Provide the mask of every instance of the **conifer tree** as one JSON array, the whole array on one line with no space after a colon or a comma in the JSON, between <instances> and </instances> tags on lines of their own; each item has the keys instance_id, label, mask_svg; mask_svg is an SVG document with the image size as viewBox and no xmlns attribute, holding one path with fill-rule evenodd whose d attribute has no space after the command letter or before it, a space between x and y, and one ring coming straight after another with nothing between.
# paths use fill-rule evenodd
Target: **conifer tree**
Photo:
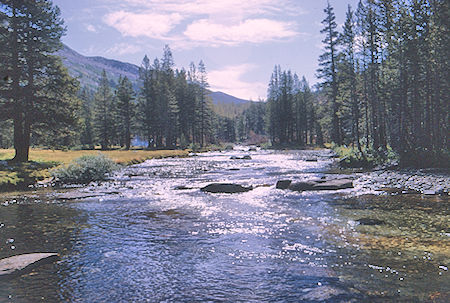
<instances>
[{"instance_id":1,"label":"conifer tree","mask_svg":"<svg viewBox=\"0 0 450 303\"><path fill-rule=\"evenodd\" d=\"M162 63L162 72L163 76L162 91L162 100L164 123L166 146L170 148L175 148L177 144L177 139L179 136L179 107L176 99L175 92L175 77L173 68L174 66L173 56L170 48L167 44L164 48Z\"/></svg>"},{"instance_id":2,"label":"conifer tree","mask_svg":"<svg viewBox=\"0 0 450 303\"><path fill-rule=\"evenodd\" d=\"M154 148L156 143L157 119L156 89L154 83L155 73L152 69L149 58L145 55L139 70L142 86L140 92L138 103L138 108L137 121L140 132L147 141L148 148Z\"/></svg>"},{"instance_id":3,"label":"conifer tree","mask_svg":"<svg viewBox=\"0 0 450 303\"><path fill-rule=\"evenodd\" d=\"M58 57L53 54L61 48L61 38L65 32L64 22L60 16L60 10L50 0L34 1L25 1L5 0L0 3L0 42L2 46L0 52L2 69L6 71L8 80L0 89L0 118L13 121L15 155L13 161L22 162L28 161L32 130L37 125L43 126L48 122L53 122L52 113L57 112L66 113L70 116L56 115L67 122L74 121L72 112L67 112L66 108L72 109L77 103L75 96L65 96L64 101L53 103L52 98L64 91L73 92L71 88L67 89L59 85L73 85ZM53 83L49 81L50 77L57 81ZM50 108L47 104L53 104L56 108ZM62 91L56 93L51 89L57 89Z\"/></svg>"},{"instance_id":4,"label":"conifer tree","mask_svg":"<svg viewBox=\"0 0 450 303\"><path fill-rule=\"evenodd\" d=\"M319 64L321 67L318 71L318 76L324 80L323 85L327 92L331 105L331 138L334 143L341 145L342 143L340 123L338 115L339 109L339 105L337 99L338 90L337 67L337 54L338 38L337 25L335 19L336 19L333 8L328 0L327 7L324 11L326 16L322 23L325 27L320 32L326 36L323 40L325 51L319 58Z\"/></svg>"},{"instance_id":5,"label":"conifer tree","mask_svg":"<svg viewBox=\"0 0 450 303\"><path fill-rule=\"evenodd\" d=\"M341 74L342 76L342 89L349 93L345 95L347 98L346 104L351 110L351 131L352 137L360 153L362 154L362 148L360 142L359 119L360 121L360 106L357 91L356 63L355 50L355 39L356 35L354 27L355 21L353 12L349 4L347 11L343 32L340 37L340 42L342 46L343 50L342 49L343 61Z\"/></svg>"},{"instance_id":6,"label":"conifer tree","mask_svg":"<svg viewBox=\"0 0 450 303\"><path fill-rule=\"evenodd\" d=\"M198 92L199 97L198 98L199 103L198 108L198 115L199 123L200 131L199 129L200 135L200 146L203 147L205 143L206 136L209 134L210 128L210 107L208 98L207 93L207 89L209 85L207 81L207 75L205 66L202 60L198 63L198 68L199 74L198 83L199 87Z\"/></svg>"},{"instance_id":7,"label":"conifer tree","mask_svg":"<svg viewBox=\"0 0 450 303\"><path fill-rule=\"evenodd\" d=\"M135 93L133 89L132 84L129 79L125 76L124 78L120 77L117 91L116 91L118 119L118 126L121 146L125 146L126 150L129 150L131 145L131 129L133 124L134 110L134 104L133 102Z\"/></svg>"},{"instance_id":8,"label":"conifer tree","mask_svg":"<svg viewBox=\"0 0 450 303\"><path fill-rule=\"evenodd\" d=\"M94 149L94 139L93 122L92 120L93 116L92 112L93 104L93 97L87 88L83 88L80 94L80 98L82 103L81 114L80 113L81 119L81 126L80 143L84 146L90 149Z\"/></svg>"},{"instance_id":9,"label":"conifer tree","mask_svg":"<svg viewBox=\"0 0 450 303\"><path fill-rule=\"evenodd\" d=\"M98 89L94 97L94 128L96 140L101 146L101 150L107 150L111 145L113 141L114 131L115 131L114 126L113 99L114 97L111 91L110 85L105 70L103 70Z\"/></svg>"}]
</instances>

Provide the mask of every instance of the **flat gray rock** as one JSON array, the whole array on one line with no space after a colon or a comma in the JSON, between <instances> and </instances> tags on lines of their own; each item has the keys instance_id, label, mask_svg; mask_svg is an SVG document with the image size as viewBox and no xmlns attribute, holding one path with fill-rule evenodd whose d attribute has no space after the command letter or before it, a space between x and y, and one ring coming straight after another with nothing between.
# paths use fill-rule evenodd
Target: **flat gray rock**
<instances>
[{"instance_id":1,"label":"flat gray rock","mask_svg":"<svg viewBox=\"0 0 450 303\"><path fill-rule=\"evenodd\" d=\"M353 188L353 180L349 179L334 179L336 180L331 180L323 182L318 182L315 186L314 184L313 190L337 190L342 189Z\"/></svg>"},{"instance_id":2,"label":"flat gray rock","mask_svg":"<svg viewBox=\"0 0 450 303\"><path fill-rule=\"evenodd\" d=\"M0 279L6 278L12 276L26 272L38 266L49 263L55 261L58 257L58 253L30 253L26 254L18 255L6 258L0 260Z\"/></svg>"},{"instance_id":3,"label":"flat gray rock","mask_svg":"<svg viewBox=\"0 0 450 303\"><path fill-rule=\"evenodd\" d=\"M276 187L278 189L288 189L292 182L291 180L279 180L278 182L277 180Z\"/></svg>"},{"instance_id":4,"label":"flat gray rock","mask_svg":"<svg viewBox=\"0 0 450 303\"><path fill-rule=\"evenodd\" d=\"M73 191L75 192L69 192L61 193L56 195L56 198L60 200L67 200L65 201L78 200L92 198L103 196L104 196L104 193L91 193L79 192Z\"/></svg>"},{"instance_id":5,"label":"flat gray rock","mask_svg":"<svg viewBox=\"0 0 450 303\"><path fill-rule=\"evenodd\" d=\"M213 183L201 188L201 191L205 192L216 193L236 193L247 192L253 189L253 187L245 187L241 185L236 184L220 183Z\"/></svg>"},{"instance_id":6,"label":"flat gray rock","mask_svg":"<svg viewBox=\"0 0 450 303\"><path fill-rule=\"evenodd\" d=\"M326 180L321 179L317 180L311 180L302 182L298 182L290 184L288 188L294 191L301 191L322 190L336 190L349 188L353 188L353 181L350 179L342 179Z\"/></svg>"}]
</instances>

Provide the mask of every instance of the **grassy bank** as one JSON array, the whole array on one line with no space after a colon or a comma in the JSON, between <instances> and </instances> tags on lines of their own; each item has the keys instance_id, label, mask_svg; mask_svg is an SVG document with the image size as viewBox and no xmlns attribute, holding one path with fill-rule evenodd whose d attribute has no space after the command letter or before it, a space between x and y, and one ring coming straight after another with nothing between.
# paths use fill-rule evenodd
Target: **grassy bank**
<instances>
[{"instance_id":1,"label":"grassy bank","mask_svg":"<svg viewBox=\"0 0 450 303\"><path fill-rule=\"evenodd\" d=\"M184 150L114 150L108 151L88 150L66 151L56 150L30 149L30 162L22 164L12 164L7 162L14 157L14 149L0 149L0 191L10 191L25 188L32 184L50 177L50 170L60 165L65 165L82 156L89 155L94 155L101 153L108 157L119 164L127 165L140 163L148 159L171 157L178 157L187 156L190 151Z\"/></svg>"}]
</instances>

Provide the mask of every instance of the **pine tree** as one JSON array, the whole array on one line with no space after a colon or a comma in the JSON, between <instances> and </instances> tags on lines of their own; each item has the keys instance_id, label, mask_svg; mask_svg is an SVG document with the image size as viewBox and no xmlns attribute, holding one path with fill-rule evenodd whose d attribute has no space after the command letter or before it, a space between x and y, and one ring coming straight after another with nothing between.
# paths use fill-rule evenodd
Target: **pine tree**
<instances>
[{"instance_id":1,"label":"pine tree","mask_svg":"<svg viewBox=\"0 0 450 303\"><path fill-rule=\"evenodd\" d=\"M199 76L198 83L199 87L198 92L199 97L198 98L199 103L198 106L198 116L200 131L200 146L203 147L205 143L206 136L207 136L210 130L210 107L208 98L207 93L207 89L209 85L207 81L207 75L205 66L202 60L198 63Z\"/></svg>"},{"instance_id":2,"label":"pine tree","mask_svg":"<svg viewBox=\"0 0 450 303\"><path fill-rule=\"evenodd\" d=\"M177 70L175 80L175 97L179 109L178 118L179 127L180 135L180 142L182 141L186 142L190 136L190 121L189 110L190 112L189 106L191 106L189 103L189 95L187 77L186 71L183 69Z\"/></svg>"},{"instance_id":3,"label":"pine tree","mask_svg":"<svg viewBox=\"0 0 450 303\"><path fill-rule=\"evenodd\" d=\"M359 152L363 154L360 142L360 132L359 128L360 114L359 108L360 108L359 100L357 92L356 62L355 53L355 41L356 35L354 27L355 21L353 12L349 4L346 16L343 33L340 37L340 42L343 49L342 53L343 55L343 67L341 72L343 80L343 89L348 91L347 95L349 100L346 102L351 110L351 128L352 140L355 142Z\"/></svg>"},{"instance_id":4,"label":"pine tree","mask_svg":"<svg viewBox=\"0 0 450 303\"><path fill-rule=\"evenodd\" d=\"M126 150L129 150L131 145L131 129L133 124L134 110L134 104L133 102L135 94L133 89L132 84L129 79L125 76L119 78L119 85L116 94L117 100L118 122L120 138L120 144L125 146Z\"/></svg>"},{"instance_id":5,"label":"pine tree","mask_svg":"<svg viewBox=\"0 0 450 303\"><path fill-rule=\"evenodd\" d=\"M96 140L101 145L101 149L106 150L110 147L113 140L114 131L114 127L113 100L113 96L105 70L103 70L98 89L94 97L94 128Z\"/></svg>"},{"instance_id":6,"label":"pine tree","mask_svg":"<svg viewBox=\"0 0 450 303\"><path fill-rule=\"evenodd\" d=\"M163 126L166 131L165 137L166 141L166 147L175 148L177 144L177 139L179 136L179 109L175 94L175 82L174 71L173 69L174 65L173 56L169 46L167 44L164 48L162 63L163 82L162 85L162 100L163 108L164 126Z\"/></svg>"},{"instance_id":7,"label":"pine tree","mask_svg":"<svg viewBox=\"0 0 450 303\"><path fill-rule=\"evenodd\" d=\"M82 102L81 115L80 113L81 119L81 126L80 143L84 146L90 149L94 149L94 136L92 116L93 101L93 97L87 88L83 88L80 94L80 98Z\"/></svg>"},{"instance_id":8,"label":"pine tree","mask_svg":"<svg viewBox=\"0 0 450 303\"><path fill-rule=\"evenodd\" d=\"M188 124L187 128L189 129L190 133L191 140L194 144L199 142L198 138L197 119L198 97L198 84L197 73L195 63L191 62L187 77L188 79L188 88L186 104L185 108L187 119Z\"/></svg>"},{"instance_id":9,"label":"pine tree","mask_svg":"<svg viewBox=\"0 0 450 303\"><path fill-rule=\"evenodd\" d=\"M140 76L140 80L142 84L140 91L138 103L138 108L137 121L140 132L147 141L148 148L155 148L157 132L157 109L154 80L156 75L151 66L149 58L145 55L139 70Z\"/></svg>"},{"instance_id":10,"label":"pine tree","mask_svg":"<svg viewBox=\"0 0 450 303\"><path fill-rule=\"evenodd\" d=\"M318 76L323 79L324 79L323 86L329 93L328 94L331 104L331 118L332 122L331 129L331 140L340 146L342 142L339 117L338 116L339 106L337 100L338 89L337 70L337 59L338 51L337 53L338 38L337 25L335 21L335 16L333 8L328 1L327 7L324 11L326 16L322 23L324 27L321 31L321 33L325 34L325 38L323 42L325 46L325 52L319 57L319 64L321 67L318 71Z\"/></svg>"},{"instance_id":11,"label":"pine tree","mask_svg":"<svg viewBox=\"0 0 450 303\"><path fill-rule=\"evenodd\" d=\"M59 89L64 91L65 87L57 86L62 84L73 85L72 81L67 77L67 73L60 63L60 59L53 54L62 47L61 38L65 32L64 24L58 7L54 6L52 2L47 0L37 1L25 1L5 0L0 3L0 41L2 45L0 55L3 67L7 74L3 77L8 79L6 85L2 85L0 91L0 106L1 118L13 121L15 155L13 161L22 162L28 161L29 151L32 129L39 123L42 127L48 121L53 121L50 113L45 111L51 108L45 105L52 102L52 96L61 93L51 91L51 89ZM76 100L75 96L65 97L66 102L54 103L56 112L60 108L62 113L68 113L69 117L57 116L67 121L72 120L73 112L69 113L62 107L73 108L70 100ZM60 80L56 86L47 80L52 77ZM66 91L72 92L72 88Z\"/></svg>"}]
</instances>

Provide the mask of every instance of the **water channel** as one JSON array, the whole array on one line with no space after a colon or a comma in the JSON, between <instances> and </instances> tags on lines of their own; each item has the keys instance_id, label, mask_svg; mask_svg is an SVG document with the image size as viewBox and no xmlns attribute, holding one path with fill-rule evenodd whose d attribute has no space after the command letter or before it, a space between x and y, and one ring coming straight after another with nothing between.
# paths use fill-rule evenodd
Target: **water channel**
<instances>
[{"instance_id":1,"label":"water channel","mask_svg":"<svg viewBox=\"0 0 450 303\"><path fill-rule=\"evenodd\" d=\"M450 282L448 268L450 261L450 210L447 198L416 195L378 195L362 192L357 188L334 191L297 192L275 188L275 183L281 179L307 180L330 174L333 161L329 156L329 151L233 151L200 154L187 158L156 159L125 168L110 181L69 191L83 193L78 200L61 199L67 190L39 191L17 196L5 195L0 200L0 258L22 253L37 252L58 252L61 257L56 263L43 266L26 275L0 282L0 302L352 302L447 302L450 298ZM212 182L224 182L255 186L253 191L235 194L215 194L200 192L200 188ZM378 219L382 224L366 225L359 223L360 218ZM240 156L251 154L252 160L231 160L230 156ZM318 162L306 161L316 157Z\"/></svg>"}]
</instances>

